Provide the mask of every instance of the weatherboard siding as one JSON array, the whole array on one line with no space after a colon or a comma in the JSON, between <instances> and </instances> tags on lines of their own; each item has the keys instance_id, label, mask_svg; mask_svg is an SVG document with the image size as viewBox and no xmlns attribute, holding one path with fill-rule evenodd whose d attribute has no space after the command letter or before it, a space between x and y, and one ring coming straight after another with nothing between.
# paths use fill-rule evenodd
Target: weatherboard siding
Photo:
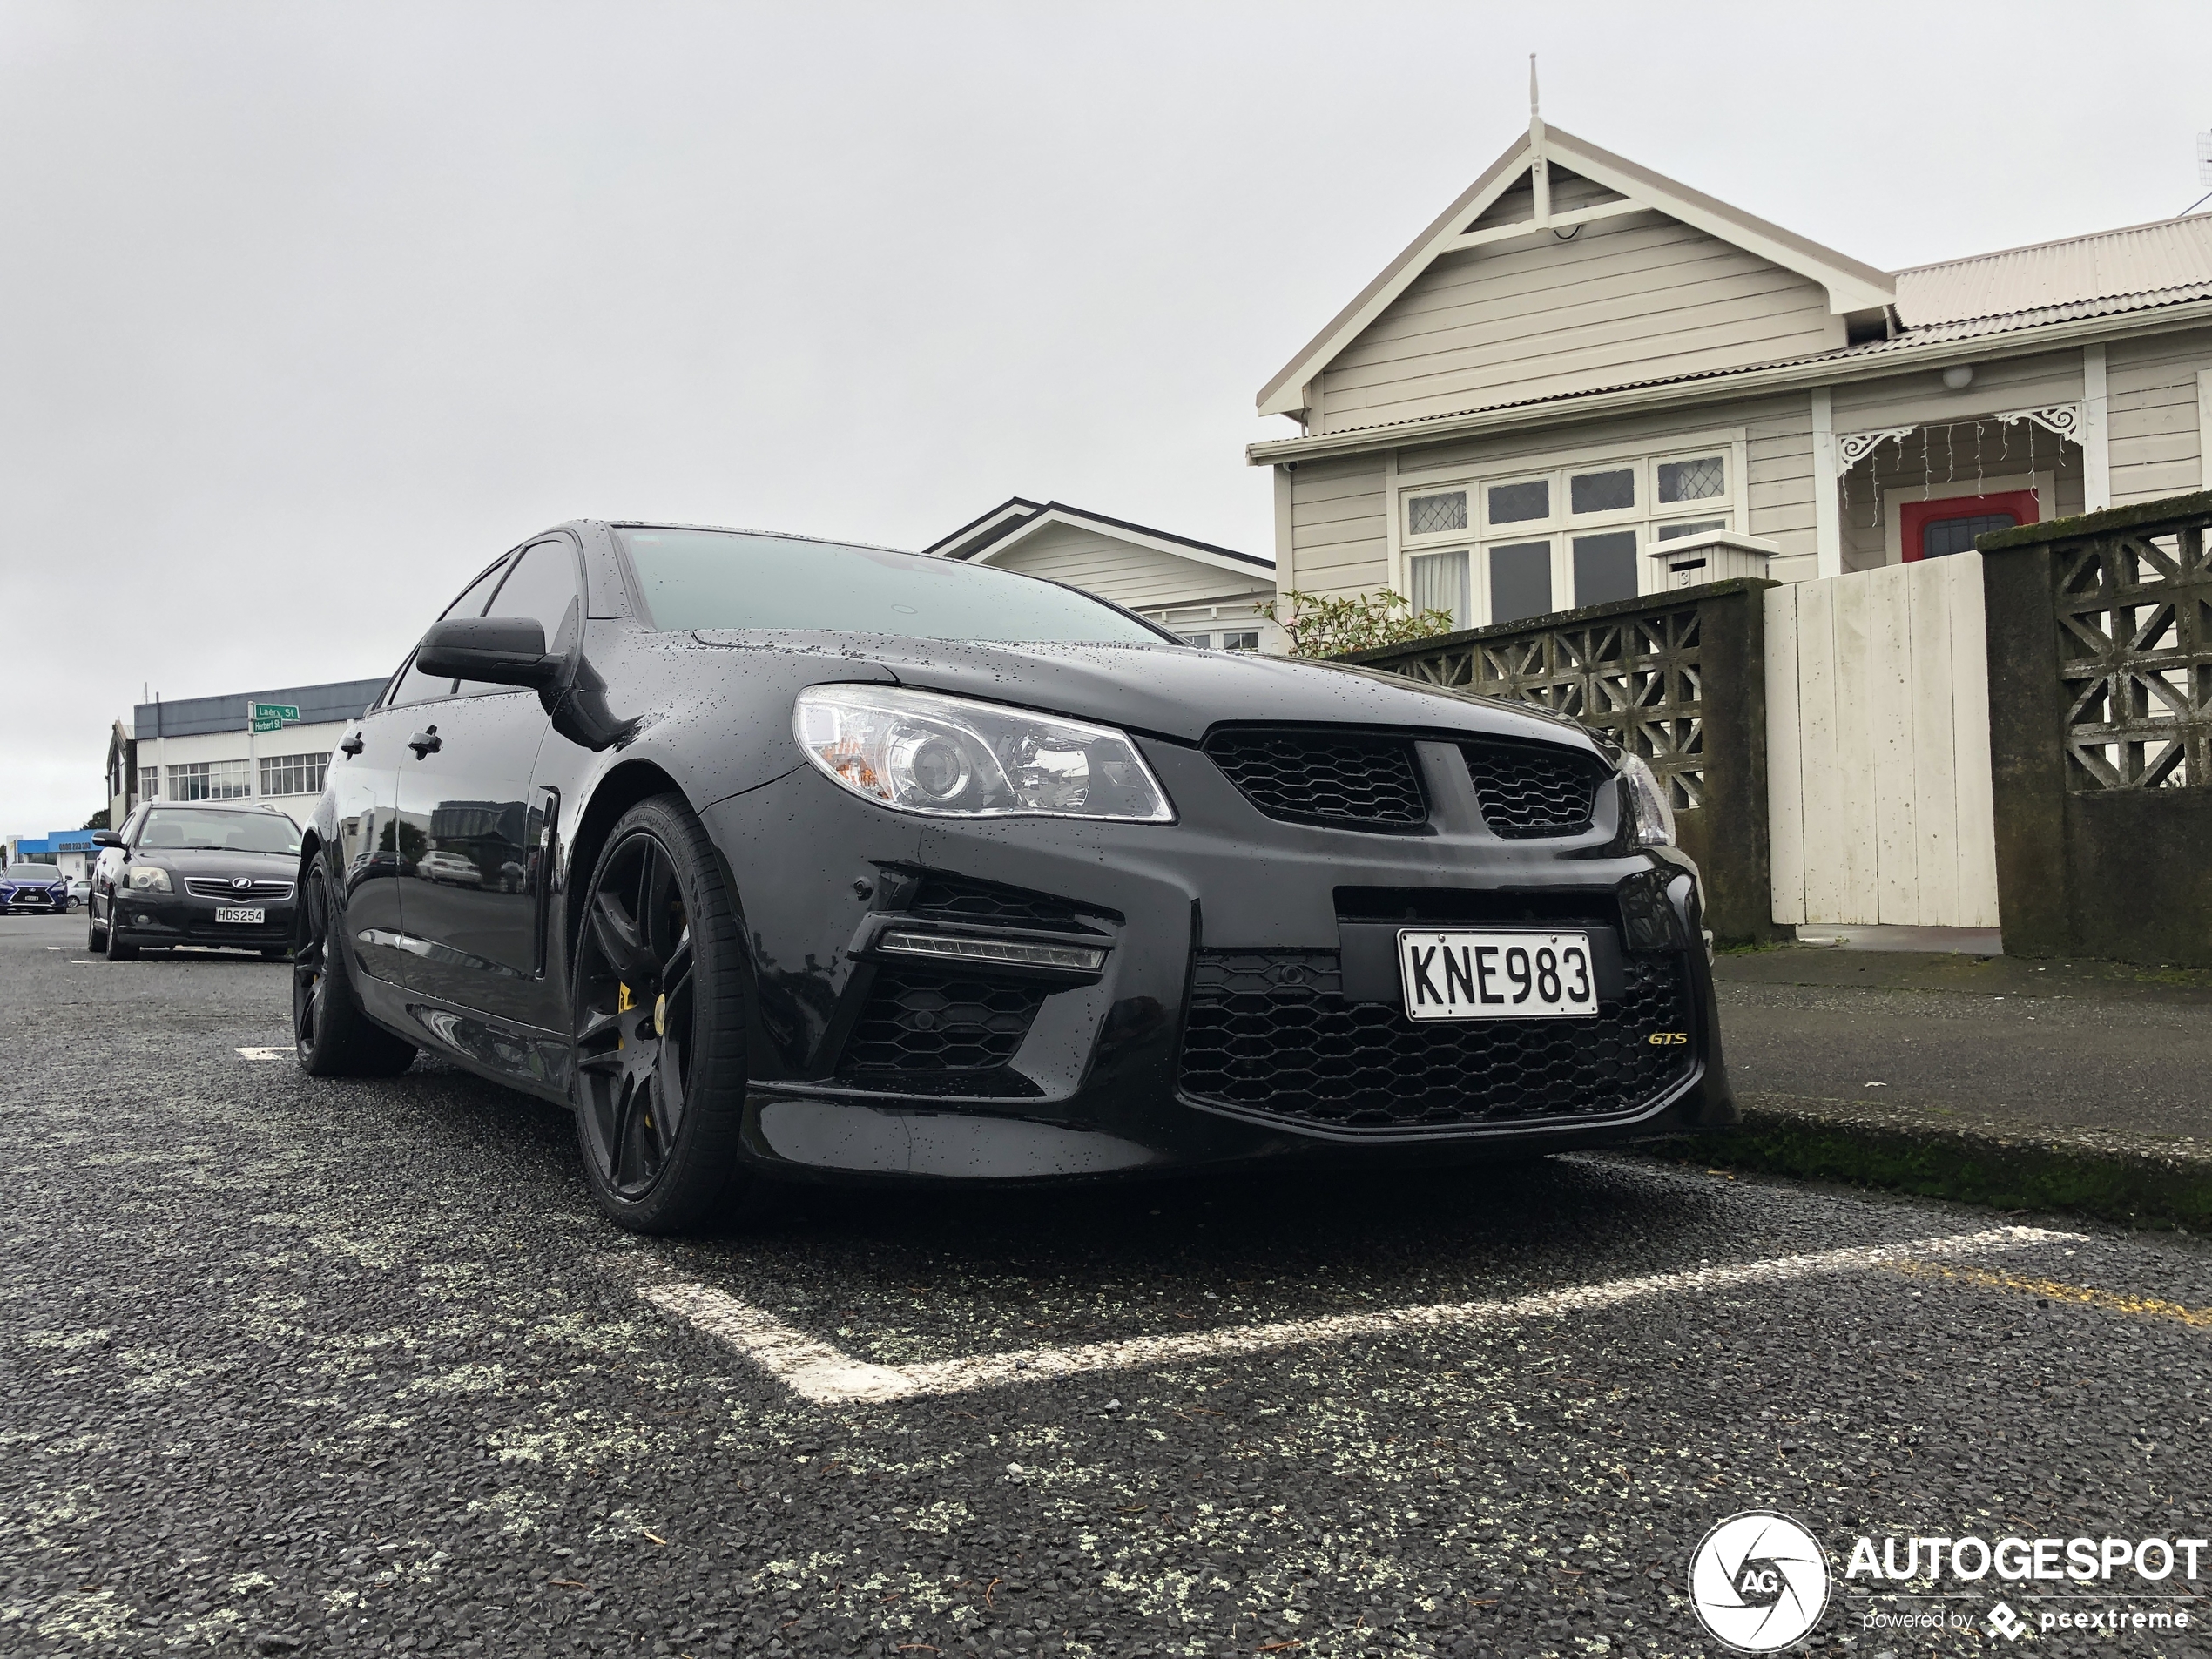
<instances>
[{"instance_id":1,"label":"weatherboard siding","mask_svg":"<svg viewBox=\"0 0 2212 1659\"><path fill-rule=\"evenodd\" d=\"M1284 584L1310 593L1336 595L1370 591L1390 586L1384 466L1379 457L1363 456L1303 463L1290 477L1291 534L1295 546L1294 573Z\"/></svg>"},{"instance_id":2,"label":"weatherboard siding","mask_svg":"<svg viewBox=\"0 0 2212 1659\"><path fill-rule=\"evenodd\" d=\"M1322 375L1320 429L1328 431L1806 354L1843 343L1821 286L1654 212L1588 223L1568 241L1545 229L1436 261L1330 364Z\"/></svg>"},{"instance_id":3,"label":"weatherboard siding","mask_svg":"<svg viewBox=\"0 0 2212 1659\"><path fill-rule=\"evenodd\" d=\"M2212 330L2199 329L2111 343L2107 348L2107 421L2113 504L2117 506L2212 487L2212 469L2204 453L2199 373L2212 370Z\"/></svg>"},{"instance_id":4,"label":"weatherboard siding","mask_svg":"<svg viewBox=\"0 0 2212 1659\"><path fill-rule=\"evenodd\" d=\"M1151 610L1272 590L1272 577L1264 568L1253 567L1251 576L1164 553L1078 526L1055 524L1039 531L991 563L994 567L1065 583L1128 608Z\"/></svg>"}]
</instances>

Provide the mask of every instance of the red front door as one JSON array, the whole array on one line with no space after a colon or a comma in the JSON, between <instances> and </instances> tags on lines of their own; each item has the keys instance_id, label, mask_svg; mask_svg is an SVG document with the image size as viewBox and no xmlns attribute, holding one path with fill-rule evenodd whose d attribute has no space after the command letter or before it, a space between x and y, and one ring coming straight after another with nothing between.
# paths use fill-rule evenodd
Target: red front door
<instances>
[{"instance_id":1,"label":"red front door","mask_svg":"<svg viewBox=\"0 0 2212 1659\"><path fill-rule=\"evenodd\" d=\"M1910 501L1901 503L1899 522L1904 561L1910 562L1972 550L1975 536L2039 520L2038 494L2032 489L1936 500Z\"/></svg>"}]
</instances>

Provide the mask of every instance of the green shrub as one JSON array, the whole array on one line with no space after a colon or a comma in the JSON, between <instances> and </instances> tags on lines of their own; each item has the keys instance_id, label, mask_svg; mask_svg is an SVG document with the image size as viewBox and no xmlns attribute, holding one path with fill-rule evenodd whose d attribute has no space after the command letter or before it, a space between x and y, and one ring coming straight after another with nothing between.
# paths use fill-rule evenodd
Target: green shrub
<instances>
[{"instance_id":1,"label":"green shrub","mask_svg":"<svg viewBox=\"0 0 2212 1659\"><path fill-rule=\"evenodd\" d=\"M1280 624L1290 636L1292 655L1318 658L1402 644L1456 631L1457 624L1450 612L1433 609L1415 611L1407 597L1387 590L1347 597L1331 597L1289 590L1277 601L1259 606L1260 612Z\"/></svg>"}]
</instances>

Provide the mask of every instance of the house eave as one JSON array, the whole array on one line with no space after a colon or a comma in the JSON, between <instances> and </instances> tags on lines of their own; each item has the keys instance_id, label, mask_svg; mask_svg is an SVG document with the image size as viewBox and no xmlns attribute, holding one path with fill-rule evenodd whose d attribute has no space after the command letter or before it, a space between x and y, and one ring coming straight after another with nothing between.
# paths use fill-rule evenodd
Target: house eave
<instances>
[{"instance_id":1,"label":"house eave","mask_svg":"<svg viewBox=\"0 0 2212 1659\"><path fill-rule=\"evenodd\" d=\"M1397 424L1250 443L1245 449L1248 465L1271 466L1305 459L1377 452L1509 428L1527 428L1565 424L1622 410L1651 410L1762 393L1856 382L1906 372L2030 354L2070 345L2133 337L2205 325L2212 317L2212 297L2154 309L2047 324L2027 329L1914 345L1898 341L1877 355L1853 356L1851 350L1675 381L1651 382L1480 408Z\"/></svg>"}]
</instances>

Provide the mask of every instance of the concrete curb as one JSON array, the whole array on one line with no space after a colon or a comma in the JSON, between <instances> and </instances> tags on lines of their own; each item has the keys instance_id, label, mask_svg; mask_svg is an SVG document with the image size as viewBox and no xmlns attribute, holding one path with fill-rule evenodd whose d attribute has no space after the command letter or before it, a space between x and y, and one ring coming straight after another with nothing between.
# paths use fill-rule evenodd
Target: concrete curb
<instances>
[{"instance_id":1,"label":"concrete curb","mask_svg":"<svg viewBox=\"0 0 2212 1659\"><path fill-rule=\"evenodd\" d=\"M1932 1116L1925 1112L1770 1095L1744 1097L1741 1127L1651 1143L1653 1155L1726 1167L1854 1183L2010 1210L2023 1209L2071 1211L2128 1225L2212 1231L2212 1144L2192 1137L2155 1137L2093 1130L2047 1128L2009 1122Z\"/></svg>"}]
</instances>

